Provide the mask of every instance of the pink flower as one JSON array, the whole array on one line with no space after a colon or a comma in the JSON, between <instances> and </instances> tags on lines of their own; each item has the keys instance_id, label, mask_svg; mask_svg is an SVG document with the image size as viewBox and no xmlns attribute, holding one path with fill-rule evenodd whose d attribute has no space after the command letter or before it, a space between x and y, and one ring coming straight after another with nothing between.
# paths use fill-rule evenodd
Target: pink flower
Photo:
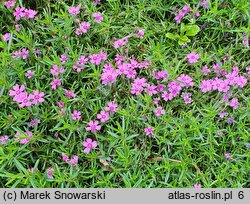
<instances>
[{"instance_id":1,"label":"pink flower","mask_svg":"<svg viewBox=\"0 0 250 204\"><path fill-rule=\"evenodd\" d=\"M88 22L83 22L81 23L79 28L82 33L87 33L88 29L89 29L91 24Z\"/></svg>"},{"instance_id":2,"label":"pink flower","mask_svg":"<svg viewBox=\"0 0 250 204\"><path fill-rule=\"evenodd\" d=\"M25 138L20 140L20 144L27 144L30 140L30 138Z\"/></svg>"},{"instance_id":3,"label":"pink flower","mask_svg":"<svg viewBox=\"0 0 250 204\"><path fill-rule=\"evenodd\" d=\"M182 11L183 11L185 15L189 13L190 12L190 8L189 7L185 5L182 9Z\"/></svg>"},{"instance_id":4,"label":"pink flower","mask_svg":"<svg viewBox=\"0 0 250 204\"><path fill-rule=\"evenodd\" d=\"M137 36L141 39L142 39L144 35L144 31L141 29L140 29L137 34Z\"/></svg>"},{"instance_id":5,"label":"pink flower","mask_svg":"<svg viewBox=\"0 0 250 204\"><path fill-rule=\"evenodd\" d=\"M179 24L181 21L185 14L184 12L180 10L175 18L174 18L177 23Z\"/></svg>"},{"instance_id":6,"label":"pink flower","mask_svg":"<svg viewBox=\"0 0 250 204\"><path fill-rule=\"evenodd\" d=\"M231 158L231 157L230 153L225 153L225 155L224 155L227 160L230 160Z\"/></svg>"},{"instance_id":7,"label":"pink flower","mask_svg":"<svg viewBox=\"0 0 250 204\"><path fill-rule=\"evenodd\" d=\"M61 80L63 79L54 79L50 84L52 88L52 89L56 89L58 85L59 87L61 84Z\"/></svg>"},{"instance_id":8,"label":"pink flower","mask_svg":"<svg viewBox=\"0 0 250 204\"><path fill-rule=\"evenodd\" d=\"M24 135L27 136L19 141L21 145L22 144L26 144L30 141L32 134L32 132L28 131L29 132L24 132ZM18 134L17 138L14 139L18 140L21 135L19 132L19 136Z\"/></svg>"},{"instance_id":9,"label":"pink flower","mask_svg":"<svg viewBox=\"0 0 250 204\"><path fill-rule=\"evenodd\" d=\"M64 105L65 104L61 101L57 102L57 104L59 107L63 107Z\"/></svg>"},{"instance_id":10,"label":"pink flower","mask_svg":"<svg viewBox=\"0 0 250 204\"><path fill-rule=\"evenodd\" d=\"M71 97L74 98L76 97L76 93L75 95L74 93L69 91L70 90L64 89L66 95L69 100Z\"/></svg>"},{"instance_id":11,"label":"pink flower","mask_svg":"<svg viewBox=\"0 0 250 204\"><path fill-rule=\"evenodd\" d=\"M194 15L196 18L200 16L200 13L198 12L197 11Z\"/></svg>"},{"instance_id":12,"label":"pink flower","mask_svg":"<svg viewBox=\"0 0 250 204\"><path fill-rule=\"evenodd\" d=\"M16 20L20 20L22 18L20 17L24 17L25 14L24 13L25 8L23 7L16 7L15 10L16 11L12 14L15 16Z\"/></svg>"},{"instance_id":13,"label":"pink flower","mask_svg":"<svg viewBox=\"0 0 250 204\"><path fill-rule=\"evenodd\" d=\"M156 117L160 117L160 116L165 114L165 110L160 106L158 106L157 109L156 109L153 111Z\"/></svg>"},{"instance_id":14,"label":"pink flower","mask_svg":"<svg viewBox=\"0 0 250 204\"><path fill-rule=\"evenodd\" d=\"M20 86L20 88L18 84L17 84L13 86L13 90L10 90L9 92L9 96L14 96L14 99L12 100L16 101L15 97L17 96L25 90L25 86L23 85Z\"/></svg>"},{"instance_id":15,"label":"pink flower","mask_svg":"<svg viewBox=\"0 0 250 204\"><path fill-rule=\"evenodd\" d=\"M3 40L6 42L10 40L10 38L11 34L9 33L7 33L3 35Z\"/></svg>"},{"instance_id":16,"label":"pink flower","mask_svg":"<svg viewBox=\"0 0 250 204\"><path fill-rule=\"evenodd\" d=\"M75 120L82 118L81 117L81 112L76 110L74 110L72 115L72 119Z\"/></svg>"},{"instance_id":17,"label":"pink flower","mask_svg":"<svg viewBox=\"0 0 250 204\"><path fill-rule=\"evenodd\" d=\"M66 54L64 54L60 56L60 60L63 64L67 62L67 58L68 59Z\"/></svg>"},{"instance_id":18,"label":"pink flower","mask_svg":"<svg viewBox=\"0 0 250 204\"><path fill-rule=\"evenodd\" d=\"M54 65L53 64L52 69L50 69L51 74L54 76L58 76L60 72L61 73L64 73L64 70L62 66L60 66L60 69L58 65Z\"/></svg>"},{"instance_id":19,"label":"pink flower","mask_svg":"<svg viewBox=\"0 0 250 204\"><path fill-rule=\"evenodd\" d=\"M85 127L86 131L92 131L90 132L94 133L102 128L101 127L99 124L98 126L99 122L97 120L93 121L91 120L88 124L88 125L89 126Z\"/></svg>"},{"instance_id":20,"label":"pink flower","mask_svg":"<svg viewBox=\"0 0 250 204\"><path fill-rule=\"evenodd\" d=\"M20 24L16 24L15 27L18 33L19 31L20 33Z\"/></svg>"},{"instance_id":21,"label":"pink flower","mask_svg":"<svg viewBox=\"0 0 250 204\"><path fill-rule=\"evenodd\" d=\"M149 94L151 96L158 93L156 90L157 87L155 85L151 85L149 84L148 84L146 89L145 87L145 92Z\"/></svg>"},{"instance_id":22,"label":"pink flower","mask_svg":"<svg viewBox=\"0 0 250 204\"><path fill-rule=\"evenodd\" d=\"M70 7L68 10L68 12L74 16L75 15L79 14L80 12L81 4L75 7Z\"/></svg>"},{"instance_id":23,"label":"pink flower","mask_svg":"<svg viewBox=\"0 0 250 204\"><path fill-rule=\"evenodd\" d=\"M108 102L108 106L103 108L105 109L103 110L110 111L112 113L116 112L117 110L118 105L114 102Z\"/></svg>"},{"instance_id":24,"label":"pink flower","mask_svg":"<svg viewBox=\"0 0 250 204\"><path fill-rule=\"evenodd\" d=\"M10 8L15 6L16 0L12 0L14 1L7 1L3 3L5 4L7 8Z\"/></svg>"},{"instance_id":25,"label":"pink flower","mask_svg":"<svg viewBox=\"0 0 250 204\"><path fill-rule=\"evenodd\" d=\"M97 118L100 119L101 122L103 123L107 121L108 119L109 121L109 117L110 117L108 112L105 112L103 109L98 115L97 113Z\"/></svg>"},{"instance_id":26,"label":"pink flower","mask_svg":"<svg viewBox=\"0 0 250 204\"><path fill-rule=\"evenodd\" d=\"M21 52L22 58L25 59L27 58L29 54L29 50L28 50L24 48L21 50Z\"/></svg>"},{"instance_id":27,"label":"pink flower","mask_svg":"<svg viewBox=\"0 0 250 204\"><path fill-rule=\"evenodd\" d=\"M89 60L91 64L99 65L101 62L102 58L97 54L94 54L89 56Z\"/></svg>"},{"instance_id":28,"label":"pink flower","mask_svg":"<svg viewBox=\"0 0 250 204\"><path fill-rule=\"evenodd\" d=\"M16 100L18 103L19 101L19 107L23 108L23 107L27 106L27 107L32 105L32 102L30 100L32 99L30 94L29 96L27 92L22 92L24 93L19 94Z\"/></svg>"},{"instance_id":29,"label":"pink flower","mask_svg":"<svg viewBox=\"0 0 250 204\"><path fill-rule=\"evenodd\" d=\"M202 91L204 93L205 93L212 90L213 86L212 85L213 80L203 80L199 87Z\"/></svg>"},{"instance_id":30,"label":"pink flower","mask_svg":"<svg viewBox=\"0 0 250 204\"><path fill-rule=\"evenodd\" d=\"M0 139L0 144L2 144L2 145L9 141L9 138L6 134L5 136L1 136Z\"/></svg>"},{"instance_id":31,"label":"pink flower","mask_svg":"<svg viewBox=\"0 0 250 204\"><path fill-rule=\"evenodd\" d=\"M30 125L33 129L34 128L36 124L40 124L40 119L36 120L38 119L32 119L29 123L29 127Z\"/></svg>"},{"instance_id":32,"label":"pink flower","mask_svg":"<svg viewBox=\"0 0 250 204\"><path fill-rule=\"evenodd\" d=\"M30 9L25 9L24 13L24 17L31 19L33 19L37 13L37 11Z\"/></svg>"},{"instance_id":33,"label":"pink flower","mask_svg":"<svg viewBox=\"0 0 250 204\"><path fill-rule=\"evenodd\" d=\"M96 141L92 141L92 139L91 138L87 138L86 141L82 142L82 144L85 148L84 151L86 154L90 154L88 153L92 150L90 149L93 149L97 147L97 142Z\"/></svg>"},{"instance_id":34,"label":"pink flower","mask_svg":"<svg viewBox=\"0 0 250 204\"><path fill-rule=\"evenodd\" d=\"M194 184L194 188L199 189L197 188L202 188L201 184Z\"/></svg>"},{"instance_id":35,"label":"pink flower","mask_svg":"<svg viewBox=\"0 0 250 204\"><path fill-rule=\"evenodd\" d=\"M78 161L78 156L74 155L73 157L69 162L69 164L73 165L77 165Z\"/></svg>"},{"instance_id":36,"label":"pink flower","mask_svg":"<svg viewBox=\"0 0 250 204\"><path fill-rule=\"evenodd\" d=\"M97 13L93 13L92 16L94 17L94 21L98 23L102 22L103 20L103 18L100 12L95 12Z\"/></svg>"},{"instance_id":37,"label":"pink flower","mask_svg":"<svg viewBox=\"0 0 250 204\"><path fill-rule=\"evenodd\" d=\"M128 39L126 38L122 39L120 39L114 42L114 48L118 49L119 48L127 44L128 43Z\"/></svg>"},{"instance_id":38,"label":"pink flower","mask_svg":"<svg viewBox=\"0 0 250 204\"><path fill-rule=\"evenodd\" d=\"M54 169L55 168L51 167L48 169L47 176L48 178L53 179L54 177L53 178Z\"/></svg>"},{"instance_id":39,"label":"pink flower","mask_svg":"<svg viewBox=\"0 0 250 204\"><path fill-rule=\"evenodd\" d=\"M229 104L232 108L233 106L233 109L237 109L238 107L238 99L237 98L233 98L231 101L231 103Z\"/></svg>"},{"instance_id":40,"label":"pink flower","mask_svg":"<svg viewBox=\"0 0 250 204\"><path fill-rule=\"evenodd\" d=\"M34 90L32 95L31 93L30 95L30 99L33 99L32 104L35 104L43 102L44 100L43 95L44 97L44 92L39 93L39 91L38 90Z\"/></svg>"},{"instance_id":41,"label":"pink flower","mask_svg":"<svg viewBox=\"0 0 250 204\"><path fill-rule=\"evenodd\" d=\"M28 168L27 170L32 173L34 173L34 168Z\"/></svg>"},{"instance_id":42,"label":"pink flower","mask_svg":"<svg viewBox=\"0 0 250 204\"><path fill-rule=\"evenodd\" d=\"M146 134L146 136L150 135L154 136L154 130L150 127L146 128L145 127L144 131Z\"/></svg>"},{"instance_id":43,"label":"pink flower","mask_svg":"<svg viewBox=\"0 0 250 204\"><path fill-rule=\"evenodd\" d=\"M30 79L31 78L34 76L34 71L30 70L28 70L25 74L26 77Z\"/></svg>"},{"instance_id":44,"label":"pink flower","mask_svg":"<svg viewBox=\"0 0 250 204\"><path fill-rule=\"evenodd\" d=\"M187 58L188 62L192 64L192 63L196 63L200 57L200 55L199 54L195 52L190 52L192 53L187 54Z\"/></svg>"},{"instance_id":45,"label":"pink flower","mask_svg":"<svg viewBox=\"0 0 250 204\"><path fill-rule=\"evenodd\" d=\"M69 161L69 157L64 153L62 153L62 159L64 162L68 162Z\"/></svg>"}]
</instances>

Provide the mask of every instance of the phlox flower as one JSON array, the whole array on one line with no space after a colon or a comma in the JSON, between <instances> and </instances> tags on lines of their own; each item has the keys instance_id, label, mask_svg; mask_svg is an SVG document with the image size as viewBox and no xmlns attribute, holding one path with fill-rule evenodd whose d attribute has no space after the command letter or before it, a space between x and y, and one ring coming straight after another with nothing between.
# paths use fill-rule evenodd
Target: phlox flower
<instances>
[{"instance_id":1,"label":"phlox flower","mask_svg":"<svg viewBox=\"0 0 250 204\"><path fill-rule=\"evenodd\" d=\"M93 13L92 16L94 17L94 21L98 23L102 22L103 20L103 18L100 12L95 12L97 13Z\"/></svg>"},{"instance_id":2,"label":"phlox flower","mask_svg":"<svg viewBox=\"0 0 250 204\"><path fill-rule=\"evenodd\" d=\"M145 131L146 136L150 135L154 136L154 132L153 128L149 127L148 127L144 129L144 133Z\"/></svg>"},{"instance_id":3,"label":"phlox flower","mask_svg":"<svg viewBox=\"0 0 250 204\"><path fill-rule=\"evenodd\" d=\"M61 80L63 79L54 79L50 84L52 88L52 89L56 89L58 85L59 87L61 84Z\"/></svg>"},{"instance_id":4,"label":"phlox flower","mask_svg":"<svg viewBox=\"0 0 250 204\"><path fill-rule=\"evenodd\" d=\"M60 60L62 63L63 64L67 62L67 58L68 59L66 54L64 54L60 56Z\"/></svg>"},{"instance_id":5,"label":"phlox flower","mask_svg":"<svg viewBox=\"0 0 250 204\"><path fill-rule=\"evenodd\" d=\"M12 100L16 101L15 97L17 96L25 90L25 86L23 84L20 86L17 84L13 86L13 90L10 90L9 92L9 96L14 96L14 99Z\"/></svg>"},{"instance_id":6,"label":"phlox flower","mask_svg":"<svg viewBox=\"0 0 250 204\"><path fill-rule=\"evenodd\" d=\"M1 136L0 139L0 144L2 144L2 145L8 142L9 140L9 136L5 135L6 136Z\"/></svg>"},{"instance_id":7,"label":"phlox flower","mask_svg":"<svg viewBox=\"0 0 250 204\"><path fill-rule=\"evenodd\" d=\"M76 110L74 110L72 115L72 119L75 120L82 118L81 117L81 112Z\"/></svg>"},{"instance_id":8,"label":"phlox flower","mask_svg":"<svg viewBox=\"0 0 250 204\"><path fill-rule=\"evenodd\" d=\"M202 188L201 184L194 184L194 188L199 189L197 188Z\"/></svg>"},{"instance_id":9,"label":"phlox flower","mask_svg":"<svg viewBox=\"0 0 250 204\"><path fill-rule=\"evenodd\" d=\"M108 106L104 107L104 110L111 112L111 113L115 113L117 110L118 105L114 102L108 102Z\"/></svg>"},{"instance_id":10,"label":"phlox flower","mask_svg":"<svg viewBox=\"0 0 250 204\"><path fill-rule=\"evenodd\" d=\"M9 8L14 7L16 3L16 0L12 0L14 1L7 1L3 3L7 6L5 7Z\"/></svg>"},{"instance_id":11,"label":"phlox flower","mask_svg":"<svg viewBox=\"0 0 250 204\"><path fill-rule=\"evenodd\" d=\"M62 159L64 162L68 162L69 161L69 157L64 153L62 153Z\"/></svg>"},{"instance_id":12,"label":"phlox flower","mask_svg":"<svg viewBox=\"0 0 250 204\"><path fill-rule=\"evenodd\" d=\"M60 72L61 73L64 73L65 70L64 69L61 65L60 68L58 65L53 65L51 70L50 68L51 75L52 74L54 76L58 76Z\"/></svg>"},{"instance_id":13,"label":"phlox flower","mask_svg":"<svg viewBox=\"0 0 250 204\"><path fill-rule=\"evenodd\" d=\"M153 111L156 117L160 117L160 116L165 114L165 110L160 106L158 106L157 109L156 109Z\"/></svg>"},{"instance_id":14,"label":"phlox flower","mask_svg":"<svg viewBox=\"0 0 250 204\"><path fill-rule=\"evenodd\" d=\"M137 34L137 36L141 39L142 39L144 35L144 31L141 29L140 29Z\"/></svg>"},{"instance_id":15,"label":"phlox flower","mask_svg":"<svg viewBox=\"0 0 250 204\"><path fill-rule=\"evenodd\" d=\"M230 153L225 153L225 155L224 155L227 160L230 160L231 158L231 157Z\"/></svg>"},{"instance_id":16,"label":"phlox flower","mask_svg":"<svg viewBox=\"0 0 250 204\"><path fill-rule=\"evenodd\" d=\"M44 92L39 93L39 91L38 90L34 90L32 95L31 93L30 95L30 99L33 99L32 104L35 104L43 102L44 100L43 95L44 97Z\"/></svg>"},{"instance_id":17,"label":"phlox flower","mask_svg":"<svg viewBox=\"0 0 250 204\"><path fill-rule=\"evenodd\" d=\"M87 128L86 126L85 129L87 131L92 131L90 132L94 133L102 128L100 127L102 126L100 126L98 121L97 120L93 121L91 120L88 124Z\"/></svg>"},{"instance_id":18,"label":"phlox flower","mask_svg":"<svg viewBox=\"0 0 250 204\"><path fill-rule=\"evenodd\" d=\"M124 39L120 39L114 42L114 48L118 49L119 48L127 44L128 42L128 38L122 38Z\"/></svg>"},{"instance_id":19,"label":"phlox flower","mask_svg":"<svg viewBox=\"0 0 250 204\"><path fill-rule=\"evenodd\" d=\"M64 89L66 95L69 100L71 97L74 98L76 97L76 93L75 95L74 93L69 91L70 90Z\"/></svg>"},{"instance_id":20,"label":"phlox flower","mask_svg":"<svg viewBox=\"0 0 250 204\"><path fill-rule=\"evenodd\" d=\"M3 36L3 40L6 42L10 40L10 38L11 34L9 33L5 33Z\"/></svg>"},{"instance_id":21,"label":"phlox flower","mask_svg":"<svg viewBox=\"0 0 250 204\"><path fill-rule=\"evenodd\" d=\"M108 121L110 117L108 112L105 112L103 109L98 115L97 113L97 118L100 119L101 122L103 123L107 121L107 119Z\"/></svg>"},{"instance_id":22,"label":"phlox flower","mask_svg":"<svg viewBox=\"0 0 250 204\"><path fill-rule=\"evenodd\" d=\"M70 159L69 164L73 165L77 165L78 161L78 156L74 155L72 159Z\"/></svg>"},{"instance_id":23,"label":"phlox flower","mask_svg":"<svg viewBox=\"0 0 250 204\"><path fill-rule=\"evenodd\" d=\"M199 54L195 52L192 52L186 55L188 56L186 57L187 61L191 64L196 63L200 57L200 55Z\"/></svg>"},{"instance_id":24,"label":"phlox flower","mask_svg":"<svg viewBox=\"0 0 250 204\"><path fill-rule=\"evenodd\" d=\"M74 16L75 15L79 14L80 12L81 4L75 7L70 7L68 10L68 12Z\"/></svg>"},{"instance_id":25,"label":"phlox flower","mask_svg":"<svg viewBox=\"0 0 250 204\"><path fill-rule=\"evenodd\" d=\"M53 179L54 177L53 176L54 172L54 168L52 167L51 166L48 170L47 175L48 178Z\"/></svg>"},{"instance_id":26,"label":"phlox flower","mask_svg":"<svg viewBox=\"0 0 250 204\"><path fill-rule=\"evenodd\" d=\"M237 98L233 98L230 103L229 105L232 107L233 107L234 110L238 108L238 99Z\"/></svg>"},{"instance_id":27,"label":"phlox flower","mask_svg":"<svg viewBox=\"0 0 250 204\"><path fill-rule=\"evenodd\" d=\"M90 154L88 153L92 150L90 149L93 149L97 147L97 142L92 140L91 138L87 138L86 141L82 142L82 144L85 148L84 151L86 154Z\"/></svg>"},{"instance_id":28,"label":"phlox flower","mask_svg":"<svg viewBox=\"0 0 250 204\"><path fill-rule=\"evenodd\" d=\"M30 79L31 78L33 77L35 73L33 72L35 71L29 70L25 73L25 76Z\"/></svg>"}]
</instances>

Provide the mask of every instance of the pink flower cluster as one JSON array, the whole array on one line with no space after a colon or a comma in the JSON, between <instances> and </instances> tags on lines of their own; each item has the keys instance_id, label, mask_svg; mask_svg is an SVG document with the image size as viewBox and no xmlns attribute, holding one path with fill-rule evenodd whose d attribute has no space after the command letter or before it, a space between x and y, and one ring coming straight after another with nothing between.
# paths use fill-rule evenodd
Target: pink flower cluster
<instances>
[{"instance_id":1,"label":"pink flower cluster","mask_svg":"<svg viewBox=\"0 0 250 204\"><path fill-rule=\"evenodd\" d=\"M16 7L15 10L16 11L12 14L15 16L16 20L20 20L22 18L32 19L36 16L37 12L37 11L31 9L27 9L23 7Z\"/></svg>"},{"instance_id":2,"label":"pink flower cluster","mask_svg":"<svg viewBox=\"0 0 250 204\"><path fill-rule=\"evenodd\" d=\"M13 86L13 90L11 90L9 91L9 95L13 97L13 101L18 102L20 107L22 108L26 106L30 106L34 104L35 105L44 101L43 95L44 97L44 92L39 93L39 91L34 89L33 94L28 94L28 93L23 90L25 90L25 86L23 85L20 86L17 84Z\"/></svg>"},{"instance_id":3,"label":"pink flower cluster","mask_svg":"<svg viewBox=\"0 0 250 204\"><path fill-rule=\"evenodd\" d=\"M14 51L14 55L13 53L12 58L17 58L21 56L23 58L21 59L26 59L27 58L29 54L29 50L28 50L24 48L23 48L20 50Z\"/></svg>"},{"instance_id":4,"label":"pink flower cluster","mask_svg":"<svg viewBox=\"0 0 250 204\"><path fill-rule=\"evenodd\" d=\"M54 78L54 77L58 77L59 75L64 73L65 71L63 67L61 65L59 68L59 65L53 65L51 70L50 68L51 75L52 73L53 79L53 80L50 84L52 88L52 89L56 89L58 85L59 87L61 84L62 79L58 78L60 79Z\"/></svg>"},{"instance_id":5,"label":"pink flower cluster","mask_svg":"<svg viewBox=\"0 0 250 204\"><path fill-rule=\"evenodd\" d=\"M158 80L162 80L167 79L169 75L167 71L163 70L162 71L158 71L155 75L154 73L154 78Z\"/></svg>"},{"instance_id":6,"label":"pink flower cluster","mask_svg":"<svg viewBox=\"0 0 250 204\"><path fill-rule=\"evenodd\" d=\"M78 35L82 35L83 33L87 33L87 32L89 29L91 24L88 22L81 22L79 26L80 27L76 29L76 34Z\"/></svg>"},{"instance_id":7,"label":"pink flower cluster","mask_svg":"<svg viewBox=\"0 0 250 204\"><path fill-rule=\"evenodd\" d=\"M110 119L110 113L115 113L117 110L118 105L114 102L108 102L108 106L104 107L104 110L101 110L99 114L97 114L97 119L99 119L101 123L103 123ZM97 120L93 121L92 119L88 124L88 125L89 126L85 127L86 131L91 131L92 133L96 133L95 132L100 130L101 128L100 124L99 126L99 121Z\"/></svg>"},{"instance_id":8,"label":"pink flower cluster","mask_svg":"<svg viewBox=\"0 0 250 204\"><path fill-rule=\"evenodd\" d=\"M62 160L67 163L71 165L77 165L78 161L78 156L74 155L72 159L68 159L70 158L64 153L62 153Z\"/></svg>"},{"instance_id":9,"label":"pink flower cluster","mask_svg":"<svg viewBox=\"0 0 250 204\"><path fill-rule=\"evenodd\" d=\"M19 133L21 132L16 132L15 136L14 134L14 139L15 141L19 141L21 145L22 144L26 144L30 141L32 134L32 132L28 131L27 132Z\"/></svg>"},{"instance_id":10,"label":"pink flower cluster","mask_svg":"<svg viewBox=\"0 0 250 204\"><path fill-rule=\"evenodd\" d=\"M89 154L92 148L93 149L97 147L97 142L92 140L91 138L87 138L86 141L82 142L82 145L85 147L84 152L87 154Z\"/></svg>"},{"instance_id":11,"label":"pink flower cluster","mask_svg":"<svg viewBox=\"0 0 250 204\"><path fill-rule=\"evenodd\" d=\"M175 18L174 18L177 23L179 24L184 16L190 12L190 8L187 6L185 6L180 10L179 11Z\"/></svg>"},{"instance_id":12,"label":"pink flower cluster","mask_svg":"<svg viewBox=\"0 0 250 204\"><path fill-rule=\"evenodd\" d=\"M104 60L104 62L107 58L107 54L102 52L101 50L99 53L90 55L89 58L90 63L96 65L100 65L102 60Z\"/></svg>"},{"instance_id":13,"label":"pink flower cluster","mask_svg":"<svg viewBox=\"0 0 250 204\"><path fill-rule=\"evenodd\" d=\"M119 75L125 75L128 79L136 77L137 73L135 69L138 68L140 69L144 67L148 67L150 64L150 62L149 61L145 61L140 63L135 60L132 58L127 61L125 56L117 55L115 59L115 63L117 68L116 70L111 63L107 62L104 66L102 73L101 80L102 78L102 84L106 85L109 83L114 83Z\"/></svg>"}]
</instances>

